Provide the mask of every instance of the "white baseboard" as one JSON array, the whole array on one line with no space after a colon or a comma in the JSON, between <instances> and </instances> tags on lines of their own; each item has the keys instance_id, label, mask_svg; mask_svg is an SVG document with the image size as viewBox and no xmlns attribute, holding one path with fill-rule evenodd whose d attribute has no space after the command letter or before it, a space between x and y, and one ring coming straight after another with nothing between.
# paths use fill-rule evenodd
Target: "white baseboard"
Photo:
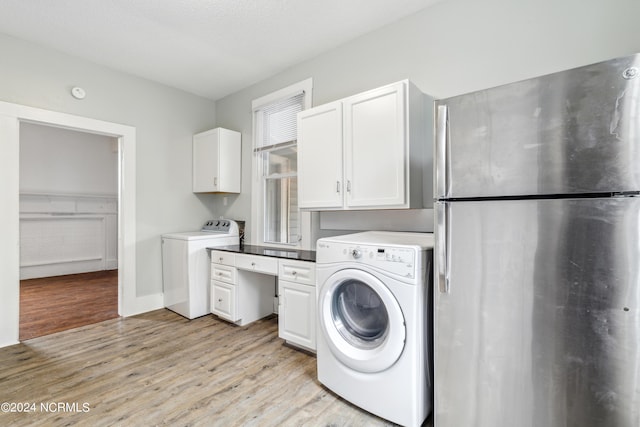
<instances>
[{"instance_id":1,"label":"white baseboard","mask_svg":"<svg viewBox=\"0 0 640 427\"><path fill-rule=\"evenodd\" d=\"M5 342L0 342L0 348L6 347L14 345L19 344L19 341L7 341Z\"/></svg>"},{"instance_id":2,"label":"white baseboard","mask_svg":"<svg viewBox=\"0 0 640 427\"><path fill-rule=\"evenodd\" d=\"M124 307L121 316L126 317L132 316L164 308L164 298L162 293L157 294L149 295L146 296L136 297L134 301L128 307Z\"/></svg>"}]
</instances>

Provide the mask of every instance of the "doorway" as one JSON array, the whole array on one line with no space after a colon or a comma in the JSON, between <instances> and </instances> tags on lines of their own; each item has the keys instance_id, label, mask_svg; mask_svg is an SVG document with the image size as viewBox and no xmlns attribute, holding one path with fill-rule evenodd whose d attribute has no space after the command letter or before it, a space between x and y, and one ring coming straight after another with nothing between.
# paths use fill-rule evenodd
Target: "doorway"
<instances>
[{"instance_id":1,"label":"doorway","mask_svg":"<svg viewBox=\"0 0 640 427\"><path fill-rule=\"evenodd\" d=\"M118 293L117 260L117 226L119 150L118 139L114 137L25 122L20 122L20 341L86 325L117 317Z\"/></svg>"},{"instance_id":2,"label":"doorway","mask_svg":"<svg viewBox=\"0 0 640 427\"><path fill-rule=\"evenodd\" d=\"M19 221L19 164L20 124L25 122L111 136L117 138L119 150L118 191L119 192L117 253L118 261L118 315L129 316L146 311L157 304L153 296L149 297L136 295L136 163L136 132L134 127L0 101L0 169L3 173L3 177L0 181L0 193L6 206L0 212L0 232L4 238L0 240L0 347L19 343L19 304L20 290Z\"/></svg>"}]
</instances>

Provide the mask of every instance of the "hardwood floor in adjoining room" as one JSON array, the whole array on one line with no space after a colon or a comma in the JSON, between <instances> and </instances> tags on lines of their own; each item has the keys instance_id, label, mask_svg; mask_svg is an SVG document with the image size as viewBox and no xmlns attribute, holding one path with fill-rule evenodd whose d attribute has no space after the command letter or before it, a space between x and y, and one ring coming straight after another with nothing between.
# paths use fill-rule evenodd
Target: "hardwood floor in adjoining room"
<instances>
[{"instance_id":1,"label":"hardwood floor in adjoining room","mask_svg":"<svg viewBox=\"0 0 640 427\"><path fill-rule=\"evenodd\" d=\"M34 403L32 413L0 412L0 425L24 426L41 425L137 426L142 425L219 426L387 426L393 425L350 404L324 389L317 380L315 357L284 345L278 336L277 317L272 316L243 327L232 325L211 316L204 316L190 321L168 310L163 309L137 316L115 319L26 341L17 345L0 349L0 402ZM52 403L63 403L64 410L46 411Z\"/></svg>"},{"instance_id":2,"label":"hardwood floor in adjoining room","mask_svg":"<svg viewBox=\"0 0 640 427\"><path fill-rule=\"evenodd\" d=\"M91 324L118 317L118 270L113 270L102 271L24 280L20 281L20 328L19 337L21 341Z\"/></svg>"}]
</instances>

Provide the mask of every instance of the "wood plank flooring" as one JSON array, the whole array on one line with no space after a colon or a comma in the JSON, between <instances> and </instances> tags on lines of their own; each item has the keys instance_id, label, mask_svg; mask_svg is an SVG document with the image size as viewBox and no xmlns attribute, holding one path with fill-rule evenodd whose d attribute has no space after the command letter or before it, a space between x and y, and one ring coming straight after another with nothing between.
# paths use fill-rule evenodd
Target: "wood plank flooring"
<instances>
[{"instance_id":1,"label":"wood plank flooring","mask_svg":"<svg viewBox=\"0 0 640 427\"><path fill-rule=\"evenodd\" d=\"M0 349L0 402L33 403L36 411L30 413L0 412L0 425L25 426L41 425L54 426L86 425L97 426L153 426L388 426L392 424L357 408L323 388L317 380L315 357L288 347L277 336L277 317L273 316L242 327L229 324L209 315L190 321L165 309L131 317L115 319L26 341L17 345ZM61 402L63 410L48 411L44 408L57 408Z\"/></svg>"},{"instance_id":2,"label":"wood plank flooring","mask_svg":"<svg viewBox=\"0 0 640 427\"><path fill-rule=\"evenodd\" d=\"M118 317L118 270L113 270L24 280L20 284L20 330L19 337L21 341Z\"/></svg>"}]
</instances>

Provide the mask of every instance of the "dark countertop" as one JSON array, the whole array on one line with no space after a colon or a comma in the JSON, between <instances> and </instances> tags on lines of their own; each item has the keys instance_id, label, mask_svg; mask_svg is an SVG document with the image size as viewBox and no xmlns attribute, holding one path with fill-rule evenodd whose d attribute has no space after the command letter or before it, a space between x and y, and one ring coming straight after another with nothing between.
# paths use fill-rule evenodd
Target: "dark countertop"
<instances>
[{"instance_id":1,"label":"dark countertop","mask_svg":"<svg viewBox=\"0 0 640 427\"><path fill-rule=\"evenodd\" d=\"M207 250L217 250L242 254L265 256L279 258L315 262L316 258L316 251L290 249L250 245L230 245L228 246L224 246L208 247Z\"/></svg>"}]
</instances>

